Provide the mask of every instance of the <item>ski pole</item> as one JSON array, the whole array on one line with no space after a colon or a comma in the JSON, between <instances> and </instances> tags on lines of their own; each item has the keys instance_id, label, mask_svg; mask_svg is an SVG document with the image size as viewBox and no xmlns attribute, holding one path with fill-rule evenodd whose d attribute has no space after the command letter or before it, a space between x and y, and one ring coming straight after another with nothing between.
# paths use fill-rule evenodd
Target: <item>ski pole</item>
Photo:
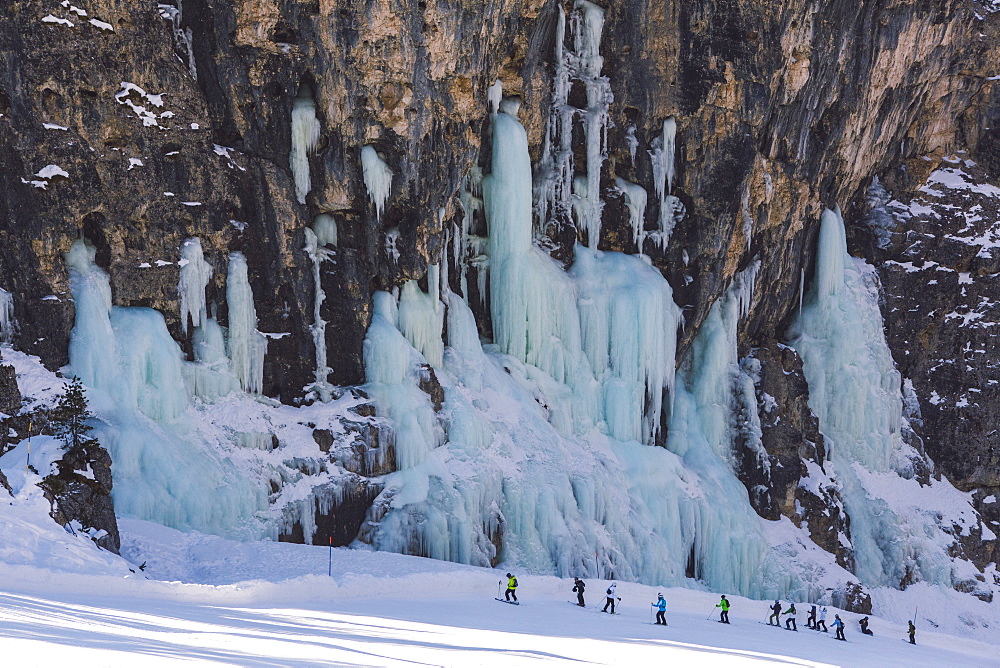
<instances>
[{"instance_id":1,"label":"ski pole","mask_svg":"<svg viewBox=\"0 0 1000 668\"><path fill-rule=\"evenodd\" d=\"M333 554L332 549L332 535L329 538L329 557L328 576L332 578L332 558Z\"/></svg>"},{"instance_id":2,"label":"ski pole","mask_svg":"<svg viewBox=\"0 0 1000 668\"><path fill-rule=\"evenodd\" d=\"M714 607L713 608L706 620L710 620L714 614ZM719 606L714 606L716 607L718 607Z\"/></svg>"}]
</instances>

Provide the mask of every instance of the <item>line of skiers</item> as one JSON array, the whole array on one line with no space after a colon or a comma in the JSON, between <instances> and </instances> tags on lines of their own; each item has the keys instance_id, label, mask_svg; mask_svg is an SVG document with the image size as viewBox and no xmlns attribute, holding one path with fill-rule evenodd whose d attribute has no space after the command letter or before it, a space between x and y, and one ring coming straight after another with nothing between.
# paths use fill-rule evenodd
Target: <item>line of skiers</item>
<instances>
[{"instance_id":1,"label":"line of skiers","mask_svg":"<svg viewBox=\"0 0 1000 668\"><path fill-rule=\"evenodd\" d=\"M782 612L780 600L775 600L767 624L781 627L781 615L786 615L784 627L788 630L797 631L797 612L794 602L790 602L788 608ZM826 621L828 611L826 605L811 605L807 621L807 628L821 632L828 632ZM608 612L608 607L614 615L616 602L621 600L616 594L617 582L612 582L606 590L606 601L602 612ZM666 625L665 614L667 605L662 593L658 593L656 602L651 604L656 611L656 625ZM577 606L585 607L584 593L586 586L585 582L575 576L572 590L577 596ZM517 578L507 572L508 583L505 597L508 602L517 602L516 592ZM714 607L721 608L719 622L729 624L730 601L722 594L720 602ZM839 614L835 614L832 624L835 630L835 639L846 641L844 631L845 625ZM862 635L874 636L873 631L869 627L869 616L858 620ZM914 645L916 628L911 619L908 623L909 642Z\"/></svg>"}]
</instances>

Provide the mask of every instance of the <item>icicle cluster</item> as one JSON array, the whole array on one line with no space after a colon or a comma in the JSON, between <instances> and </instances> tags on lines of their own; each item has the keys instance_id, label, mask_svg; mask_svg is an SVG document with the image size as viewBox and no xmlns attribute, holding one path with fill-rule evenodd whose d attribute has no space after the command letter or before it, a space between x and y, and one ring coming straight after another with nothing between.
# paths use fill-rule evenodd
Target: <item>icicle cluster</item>
<instances>
[{"instance_id":1,"label":"icicle cluster","mask_svg":"<svg viewBox=\"0 0 1000 668\"><path fill-rule=\"evenodd\" d=\"M302 84L297 97L293 100L292 107L290 167L292 171L296 192L297 201L305 205L307 195L311 189L311 184L309 156L315 149L320 137L321 127L316 115L316 107L311 88L306 84Z\"/></svg>"},{"instance_id":2,"label":"icicle cluster","mask_svg":"<svg viewBox=\"0 0 1000 668\"><path fill-rule=\"evenodd\" d=\"M254 394L260 394L263 386L263 366L267 348L267 340L257 329L257 318L252 289L249 283L246 258L240 252L234 252L230 256L227 284L227 300L229 312L228 350L233 372L244 391Z\"/></svg>"},{"instance_id":3,"label":"icicle cluster","mask_svg":"<svg viewBox=\"0 0 1000 668\"><path fill-rule=\"evenodd\" d=\"M675 176L676 154L676 119L671 116L664 120L660 137L653 141L650 153L655 188L659 203L658 229L653 235L661 249L665 249L676 225L685 216L685 207L678 198L672 195L672 190Z\"/></svg>"},{"instance_id":4,"label":"icicle cluster","mask_svg":"<svg viewBox=\"0 0 1000 668\"><path fill-rule=\"evenodd\" d=\"M580 231L586 234L588 247L597 248L602 224L601 172L607 156L607 130L610 122L608 113L613 96L608 78L601 75L603 57L599 54L604 22L604 10L588 0L576 0L570 19L573 47L566 49L566 15L560 6L556 35L556 69L553 87L552 113L549 120L543 153L536 214L540 223L545 224L549 215L568 216L571 211ZM585 174L574 177L573 129L577 116L582 120L586 152ZM579 109L568 103L572 80L583 82L587 97L587 108Z\"/></svg>"},{"instance_id":5,"label":"icicle cluster","mask_svg":"<svg viewBox=\"0 0 1000 668\"><path fill-rule=\"evenodd\" d=\"M363 171L363 178L370 200L376 208L376 219L380 221L384 210L385 205L389 198L393 173L389 167L382 159L372 146L364 146L361 152L361 156Z\"/></svg>"},{"instance_id":6,"label":"icicle cluster","mask_svg":"<svg viewBox=\"0 0 1000 668\"><path fill-rule=\"evenodd\" d=\"M14 304L13 295L0 287L0 342L6 343L10 343L13 336L14 324L13 308Z\"/></svg>"},{"instance_id":7,"label":"icicle cluster","mask_svg":"<svg viewBox=\"0 0 1000 668\"><path fill-rule=\"evenodd\" d=\"M195 327L199 327L207 317L205 298L205 290L212 277L213 268L204 258L200 239L196 237L184 241L181 248L181 254L178 290L180 298L180 313L182 328L185 333L188 331L189 323Z\"/></svg>"}]
</instances>

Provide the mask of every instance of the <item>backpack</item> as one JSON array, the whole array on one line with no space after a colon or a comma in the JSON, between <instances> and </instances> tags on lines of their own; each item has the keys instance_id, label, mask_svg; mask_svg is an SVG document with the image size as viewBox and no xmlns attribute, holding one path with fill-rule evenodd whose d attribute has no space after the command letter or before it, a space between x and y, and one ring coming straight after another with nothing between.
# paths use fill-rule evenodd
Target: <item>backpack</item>
<instances>
[{"instance_id":1,"label":"backpack","mask_svg":"<svg viewBox=\"0 0 1000 668\"><path fill-rule=\"evenodd\" d=\"M609 587L606 591L606 595L609 597L612 597L613 595L613 590Z\"/></svg>"},{"instance_id":2,"label":"backpack","mask_svg":"<svg viewBox=\"0 0 1000 668\"><path fill-rule=\"evenodd\" d=\"M509 586L512 588L516 588L518 585L516 577L514 578L512 578L512 580Z\"/></svg>"}]
</instances>

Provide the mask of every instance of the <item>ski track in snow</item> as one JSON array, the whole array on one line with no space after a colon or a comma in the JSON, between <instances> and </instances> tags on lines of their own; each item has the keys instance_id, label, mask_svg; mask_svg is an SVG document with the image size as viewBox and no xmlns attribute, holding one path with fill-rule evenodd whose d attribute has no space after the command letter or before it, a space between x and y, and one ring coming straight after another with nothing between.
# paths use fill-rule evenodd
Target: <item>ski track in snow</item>
<instances>
[{"instance_id":1,"label":"ski track in snow","mask_svg":"<svg viewBox=\"0 0 1000 668\"><path fill-rule=\"evenodd\" d=\"M69 660L81 666L154 666L187 663L258 666L434 666L641 665L670 661L682 665L874 665L890 666L995 665L996 646L919 629L917 648L901 642L906 625L872 617L876 637L866 638L857 633L857 614L844 613L849 643L843 644L804 628L796 634L755 624L768 616L767 603L732 596L731 627L716 624L716 593L618 583L620 616L584 613L599 611L606 582L589 581L587 612L566 606L573 582L549 576L519 575L520 607L494 602L502 572L395 554L340 548L332 550L332 578L327 576L331 551L323 547L270 542L242 543L202 534L178 532L149 522L122 520L123 555L134 563L147 562L145 576L127 573L124 562L96 549L87 539L70 536L52 523L42 524L45 508L15 501L12 506L27 518L19 527L2 526L4 544L30 531L49 546L49 558L21 566L0 560L0 645L8 665L46 665ZM649 624L656 591L667 594L667 629ZM894 608L906 608L916 598L896 591ZM930 598L935 593L929 588L919 594Z\"/></svg>"}]
</instances>

